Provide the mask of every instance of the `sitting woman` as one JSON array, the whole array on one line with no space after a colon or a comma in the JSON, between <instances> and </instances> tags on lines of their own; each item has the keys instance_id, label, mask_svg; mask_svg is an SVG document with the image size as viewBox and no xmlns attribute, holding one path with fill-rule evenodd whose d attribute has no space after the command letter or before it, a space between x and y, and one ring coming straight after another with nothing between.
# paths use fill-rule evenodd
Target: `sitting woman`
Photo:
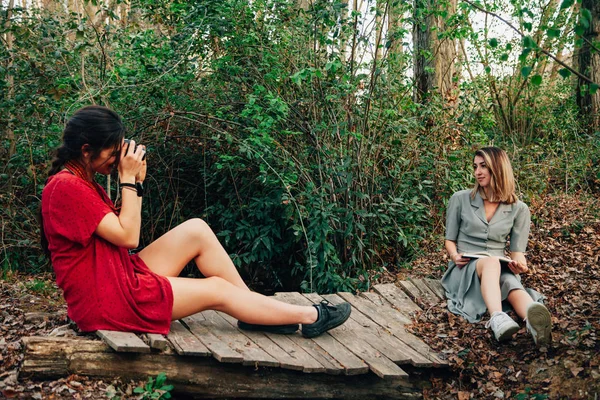
<instances>
[{"instance_id":1,"label":"sitting woman","mask_svg":"<svg viewBox=\"0 0 600 400\"><path fill-rule=\"evenodd\" d=\"M143 182L146 176L145 147L131 140L124 145L125 128L119 116L107 107L91 106L78 110L66 124L62 144L57 150L42 197L42 241L50 255L58 285L63 289L69 316L82 331L111 330L168 334L171 321L210 309L224 312L236 318L241 329L258 330L280 333L293 333L301 326L304 337L314 337L345 322L351 313L348 302L335 306L324 301L311 307L287 304L249 290L229 257L208 225L200 219L192 219L174 228L136 254L130 255L128 250L138 247L140 237ZM101 186L94 181L95 173L109 175L115 166L119 169L121 205L117 210ZM179 278L180 272L192 259L206 279Z\"/></svg>"},{"instance_id":2,"label":"sitting woman","mask_svg":"<svg viewBox=\"0 0 600 400\"><path fill-rule=\"evenodd\" d=\"M512 168L506 152L496 147L487 147L476 151L473 164L476 183L473 189L456 192L449 201L447 211L445 246L451 260L442 281L448 300L448 307L451 312L462 316L472 323L480 321L487 309L491 317L486 326L491 328L497 341L509 340L519 329L519 325L504 312L512 307L518 316L526 320L526 326L537 345L545 345L551 341L551 316L546 307L539 302L544 296L533 290L523 288L519 274L529 271L525 255L530 228L530 213L527 205L517 199ZM507 241L510 240L510 260L503 257ZM474 254L468 258L462 256L467 253Z\"/></svg>"}]
</instances>

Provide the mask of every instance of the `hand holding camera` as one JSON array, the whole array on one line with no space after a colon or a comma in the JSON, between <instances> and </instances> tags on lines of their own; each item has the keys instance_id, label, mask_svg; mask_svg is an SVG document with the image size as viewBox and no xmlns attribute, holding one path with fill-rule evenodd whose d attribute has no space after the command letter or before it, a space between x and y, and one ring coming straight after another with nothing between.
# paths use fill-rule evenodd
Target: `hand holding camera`
<instances>
[{"instance_id":1,"label":"hand holding camera","mask_svg":"<svg viewBox=\"0 0 600 400\"><path fill-rule=\"evenodd\" d=\"M118 167L120 178L122 182L127 182L131 181L136 182L143 182L146 174L146 148L142 145L137 145L134 139L124 139L121 151L121 158Z\"/></svg>"}]
</instances>

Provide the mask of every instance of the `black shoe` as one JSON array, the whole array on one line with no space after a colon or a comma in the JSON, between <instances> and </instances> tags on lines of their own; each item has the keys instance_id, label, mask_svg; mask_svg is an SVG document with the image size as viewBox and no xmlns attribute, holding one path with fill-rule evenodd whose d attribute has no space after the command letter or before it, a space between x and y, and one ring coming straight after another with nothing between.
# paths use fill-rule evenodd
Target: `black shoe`
<instances>
[{"instance_id":1,"label":"black shoe","mask_svg":"<svg viewBox=\"0 0 600 400\"><path fill-rule=\"evenodd\" d=\"M321 303L312 305L317 309L318 313L317 321L311 324L302 324L302 335L307 338L310 338L318 336L325 332L342 324L349 318L351 312L351 308L350 304L346 302L338 305L333 305L324 299Z\"/></svg>"},{"instance_id":2,"label":"black shoe","mask_svg":"<svg viewBox=\"0 0 600 400\"><path fill-rule=\"evenodd\" d=\"M268 325L252 324L243 322L238 320L237 324L240 329L250 331L258 331L279 334L290 334L296 332L299 328L299 324L277 325Z\"/></svg>"}]
</instances>

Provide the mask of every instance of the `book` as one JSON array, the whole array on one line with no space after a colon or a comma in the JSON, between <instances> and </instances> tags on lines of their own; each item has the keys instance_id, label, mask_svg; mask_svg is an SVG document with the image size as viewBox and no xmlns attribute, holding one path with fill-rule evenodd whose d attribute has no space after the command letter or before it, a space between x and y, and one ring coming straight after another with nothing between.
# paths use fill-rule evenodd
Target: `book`
<instances>
[{"instance_id":1,"label":"book","mask_svg":"<svg viewBox=\"0 0 600 400\"><path fill-rule=\"evenodd\" d=\"M476 259L485 257L489 257L490 255L486 253L471 253L467 252L462 254L462 258ZM509 259L511 258L506 257L497 257L500 259L501 263L508 263L513 260Z\"/></svg>"}]
</instances>

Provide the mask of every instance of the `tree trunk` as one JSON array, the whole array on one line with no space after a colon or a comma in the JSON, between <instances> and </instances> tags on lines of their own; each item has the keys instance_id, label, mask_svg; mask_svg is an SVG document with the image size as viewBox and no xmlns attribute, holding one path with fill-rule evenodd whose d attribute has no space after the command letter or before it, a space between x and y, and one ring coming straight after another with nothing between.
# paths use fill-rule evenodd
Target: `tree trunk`
<instances>
[{"instance_id":1,"label":"tree trunk","mask_svg":"<svg viewBox=\"0 0 600 400\"><path fill-rule=\"evenodd\" d=\"M588 9L591 13L592 19L583 36L583 45L579 50L577 59L579 72L588 77L597 84L600 84L600 54L591 44L600 42L600 3L596 0L583 0L581 4L581 9ZM579 78L576 90L577 102L581 116L587 125L588 130L592 132L600 128L600 90L597 90L595 94L590 94L589 90L585 90L585 87L589 87L589 83Z\"/></svg>"},{"instance_id":2,"label":"tree trunk","mask_svg":"<svg viewBox=\"0 0 600 400\"><path fill-rule=\"evenodd\" d=\"M6 19L4 27L6 32L5 37L6 47L8 55L8 60L6 70L8 71L6 80L7 82L7 100L11 100L14 99L15 93L13 69L14 59L13 51L14 49L14 35L11 30L12 24L12 16L14 8L14 0L10 0L7 7L6 14ZM9 110L6 114L7 125L6 125L4 138L8 143L8 151L6 155L6 164L9 163L16 150L16 145L14 131L14 114ZM8 190L10 194L12 191L12 179L10 179L8 183Z\"/></svg>"},{"instance_id":3,"label":"tree trunk","mask_svg":"<svg viewBox=\"0 0 600 400\"><path fill-rule=\"evenodd\" d=\"M414 20L413 31L414 53L415 101L422 102L436 89L450 104L455 104L457 85L455 81L456 76L455 63L457 57L456 40L446 38L440 39L439 35L449 30L444 18L435 16L435 7L444 6L448 13L448 17L456 13L456 0L449 0L438 5L434 0L415 0L414 7Z\"/></svg>"}]
</instances>

